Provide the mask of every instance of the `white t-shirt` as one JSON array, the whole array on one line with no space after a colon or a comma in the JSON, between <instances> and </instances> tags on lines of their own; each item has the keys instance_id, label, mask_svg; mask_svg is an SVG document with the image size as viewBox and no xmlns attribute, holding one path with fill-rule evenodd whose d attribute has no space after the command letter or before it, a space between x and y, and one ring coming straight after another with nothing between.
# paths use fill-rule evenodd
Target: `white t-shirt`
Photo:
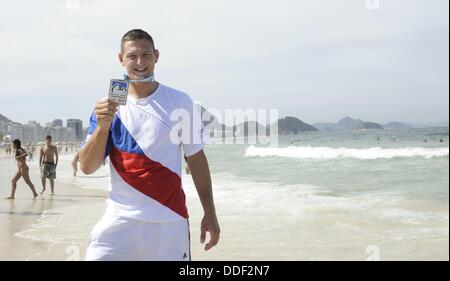
<instances>
[{"instance_id":1,"label":"white t-shirt","mask_svg":"<svg viewBox=\"0 0 450 281\"><path fill-rule=\"evenodd\" d=\"M105 157L109 156L110 179L107 214L129 217L150 222L170 222L188 218L188 214L181 179L181 146L185 156L190 156L203 149L203 125L200 116L191 99L187 94L166 86L159 84L158 89L148 97L141 99L134 99L129 97L126 105L120 106L112 123L105 153ZM90 119L90 125L86 143L98 125L94 112Z\"/></svg>"}]
</instances>

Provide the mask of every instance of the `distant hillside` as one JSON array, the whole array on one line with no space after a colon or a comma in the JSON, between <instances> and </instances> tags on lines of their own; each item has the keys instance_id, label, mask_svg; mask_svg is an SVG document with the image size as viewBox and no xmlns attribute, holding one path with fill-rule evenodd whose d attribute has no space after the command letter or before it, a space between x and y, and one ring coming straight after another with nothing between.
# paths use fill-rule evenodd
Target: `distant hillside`
<instances>
[{"instance_id":1,"label":"distant hillside","mask_svg":"<svg viewBox=\"0 0 450 281\"><path fill-rule=\"evenodd\" d=\"M217 137L225 137L226 135L226 131L230 132L229 134L231 135L231 128L230 128L223 124L219 122L215 116L205 108L202 105L200 109L201 115L201 117L203 121L203 125L207 128L207 130L210 134L211 138L215 133ZM217 132L221 132L218 134L217 136Z\"/></svg>"},{"instance_id":2,"label":"distant hillside","mask_svg":"<svg viewBox=\"0 0 450 281\"><path fill-rule=\"evenodd\" d=\"M0 115L0 122L7 123L16 123L14 122L1 114Z\"/></svg>"},{"instance_id":3,"label":"distant hillside","mask_svg":"<svg viewBox=\"0 0 450 281\"><path fill-rule=\"evenodd\" d=\"M324 122L320 123L315 123L311 125L321 131L334 131L338 128L336 128L336 123L327 122Z\"/></svg>"},{"instance_id":4,"label":"distant hillside","mask_svg":"<svg viewBox=\"0 0 450 281\"><path fill-rule=\"evenodd\" d=\"M384 127L379 124L372 122L363 122L356 126L353 130L367 130L380 129L384 129L382 128Z\"/></svg>"},{"instance_id":5,"label":"distant hillside","mask_svg":"<svg viewBox=\"0 0 450 281\"><path fill-rule=\"evenodd\" d=\"M413 128L413 126L399 122L390 122L385 124L382 126L386 129L406 129Z\"/></svg>"},{"instance_id":6,"label":"distant hillside","mask_svg":"<svg viewBox=\"0 0 450 281\"><path fill-rule=\"evenodd\" d=\"M210 123L217 122L217 121L214 115L212 114L205 108L204 107L197 104L196 105L198 109L200 106L200 110L204 126L206 126L210 124Z\"/></svg>"},{"instance_id":7,"label":"distant hillside","mask_svg":"<svg viewBox=\"0 0 450 281\"><path fill-rule=\"evenodd\" d=\"M338 122L336 125L337 130L340 131L349 131L361 126L364 122L363 120L358 119L354 119L350 117L346 117L342 119L338 121Z\"/></svg>"},{"instance_id":8,"label":"distant hillside","mask_svg":"<svg viewBox=\"0 0 450 281\"><path fill-rule=\"evenodd\" d=\"M318 129L308 124L307 124L295 117L292 117L288 116L283 119L279 119L278 122L278 131L279 135L285 135L296 134L301 132L314 131L318 131Z\"/></svg>"},{"instance_id":9,"label":"distant hillside","mask_svg":"<svg viewBox=\"0 0 450 281\"><path fill-rule=\"evenodd\" d=\"M322 131L349 131L353 130L376 129L383 129L383 126L377 123L373 122L366 122L360 119L354 119L350 117L346 116L348 117L343 118L336 123L330 123L332 122L324 123L316 123L312 125Z\"/></svg>"},{"instance_id":10,"label":"distant hillside","mask_svg":"<svg viewBox=\"0 0 450 281\"><path fill-rule=\"evenodd\" d=\"M317 131L319 130L310 125L305 123L297 118L289 116L278 120L278 135L288 135L297 134L302 132L313 131ZM236 136L243 136L268 135L270 132L270 127L269 125L266 127L254 121L247 121L243 123L233 127L233 132L236 132Z\"/></svg>"},{"instance_id":11,"label":"distant hillside","mask_svg":"<svg viewBox=\"0 0 450 281\"><path fill-rule=\"evenodd\" d=\"M233 132L236 132L236 136L254 136L258 135L260 136L265 135L266 129L264 126L254 121L247 121L245 122L240 124L233 127Z\"/></svg>"},{"instance_id":12,"label":"distant hillside","mask_svg":"<svg viewBox=\"0 0 450 281\"><path fill-rule=\"evenodd\" d=\"M254 121L246 121L240 124L238 124L232 127L229 127L219 122L216 117L209 110L202 106L201 105L200 110L201 114L204 125L209 132L215 131L216 136L220 137L220 136L224 137L226 135L233 135L243 137L247 136L264 135L269 134L270 130L270 126L265 127L265 126ZM296 134L301 132L310 131L318 131L318 129L310 125L305 123L297 118L288 116L287 118L278 119L278 135L292 134ZM227 134L224 132L228 132Z\"/></svg>"}]
</instances>

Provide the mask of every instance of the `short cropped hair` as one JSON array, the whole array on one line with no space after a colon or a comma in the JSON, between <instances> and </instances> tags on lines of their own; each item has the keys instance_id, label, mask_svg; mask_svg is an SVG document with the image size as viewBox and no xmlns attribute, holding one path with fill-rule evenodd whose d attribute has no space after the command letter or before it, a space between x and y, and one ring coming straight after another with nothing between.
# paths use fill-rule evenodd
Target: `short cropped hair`
<instances>
[{"instance_id":1,"label":"short cropped hair","mask_svg":"<svg viewBox=\"0 0 450 281\"><path fill-rule=\"evenodd\" d=\"M146 31L139 29L132 29L124 34L121 40L121 50L123 50L123 46L125 42L129 41L133 41L137 40L142 39L148 40L151 44L153 48L154 51L155 47L153 39Z\"/></svg>"}]
</instances>

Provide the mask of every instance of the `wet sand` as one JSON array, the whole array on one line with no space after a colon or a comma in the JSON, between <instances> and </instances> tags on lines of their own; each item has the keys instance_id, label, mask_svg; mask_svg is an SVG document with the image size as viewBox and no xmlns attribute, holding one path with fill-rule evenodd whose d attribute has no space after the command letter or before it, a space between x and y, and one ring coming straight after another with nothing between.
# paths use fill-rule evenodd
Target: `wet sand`
<instances>
[{"instance_id":1,"label":"wet sand","mask_svg":"<svg viewBox=\"0 0 450 281\"><path fill-rule=\"evenodd\" d=\"M31 191L21 178L17 185L16 199L12 200L8 200L2 199L10 195L11 179L15 172L16 168L14 161L11 159L0 159L0 184L1 188L0 213L0 260L59 260L74 259L75 246L80 247L80 259L84 245L75 245L71 242L64 243L64 241L56 243L52 243L38 236L31 236L27 237L26 231L33 228L33 226L39 226L39 222L46 210L52 210L60 208L69 208L72 206L78 206L82 204L103 203L106 197L106 190L87 189L83 189L77 186L56 182L55 187L55 195L50 195L50 187L48 181L46 192L33 201ZM38 192L42 191L38 171L31 170L33 163L30 164L30 177ZM47 216L59 216L60 214L51 211ZM103 210L91 210L96 216ZM87 229L91 228L92 222L86 224ZM80 238L83 241L87 242L85 238Z\"/></svg>"},{"instance_id":2,"label":"wet sand","mask_svg":"<svg viewBox=\"0 0 450 281\"><path fill-rule=\"evenodd\" d=\"M45 193L33 201L31 191L21 178L17 185L16 198L12 200L2 199L10 195L11 179L17 169L13 160L2 157L0 161L0 192L1 196L0 205L0 260L16 260L20 261L29 260L84 260L86 248L91 230L103 214L106 207L106 189L81 188L80 186L55 181L55 195L50 194L49 181ZM200 233L200 222L203 214L197 194L191 183L189 188L186 192L190 216L191 248L193 260L251 259L252 254L231 256L225 252L227 243L231 247L232 240L226 239L212 251L205 252L199 241ZM42 190L36 161L29 163L31 179L38 192ZM61 161L58 170L66 170L70 169L67 162ZM79 172L80 178L86 177Z\"/></svg>"},{"instance_id":3,"label":"wet sand","mask_svg":"<svg viewBox=\"0 0 450 281\"><path fill-rule=\"evenodd\" d=\"M212 251L205 252L199 241L200 227L203 211L190 176L183 174L183 182L190 218L192 260L364 260L368 259L395 260L448 260L448 209L436 209L433 213L442 214L446 219L445 223L428 223L429 230L417 232L415 223L406 222L401 225L385 220L373 222L359 219L357 212L342 214L334 205L338 206L343 203L341 198L325 197L333 201L323 204L324 197L311 196L307 186L293 188L287 193L278 191L277 187L230 180L213 175L214 194L218 216L222 232L220 242ZM105 168L96 175L88 177L81 175L74 180L71 174L70 157L62 157L58 166L59 178L56 182L56 195L50 196L48 186L46 194L33 201L31 192L21 179L19 182L15 201L0 199L0 260L83 260L90 232L105 211L106 203L107 172ZM13 159L0 159L0 193L3 198L10 194L10 181L16 169ZM41 189L36 161L29 163L31 179L39 192ZM372 202L374 212L385 208L383 202ZM346 203L358 205L358 198ZM430 206L423 206L429 212ZM418 203L407 201L413 205Z\"/></svg>"}]
</instances>

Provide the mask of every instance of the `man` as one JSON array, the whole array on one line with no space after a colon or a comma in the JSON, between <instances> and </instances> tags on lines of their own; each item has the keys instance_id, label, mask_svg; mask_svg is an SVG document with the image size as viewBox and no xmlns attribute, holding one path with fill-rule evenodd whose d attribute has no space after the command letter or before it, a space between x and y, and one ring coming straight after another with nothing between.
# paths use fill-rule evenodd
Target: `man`
<instances>
[{"instance_id":1,"label":"man","mask_svg":"<svg viewBox=\"0 0 450 281\"><path fill-rule=\"evenodd\" d=\"M49 179L51 188L51 194L54 195L54 180L56 177L56 169L58 162L58 151L56 146L52 145L52 137L48 134L45 139L46 143L40 150L40 157L39 164L41 169L41 173L42 191L39 193L43 194L46 189L46 179Z\"/></svg>"},{"instance_id":2,"label":"man","mask_svg":"<svg viewBox=\"0 0 450 281\"><path fill-rule=\"evenodd\" d=\"M204 212L201 224L201 243L205 242L207 232L211 233L210 238L204 249L209 250L218 243L220 232L213 199L210 173L202 142L188 141L186 136L201 139L203 128L199 126L191 126L191 121L199 118L188 95L154 81L154 69L159 57L159 51L155 49L152 37L143 30L136 29L128 32L122 37L119 60L128 73L125 77L129 82L128 99L127 104L119 107L117 103L105 98L97 103L90 120L90 125L85 143L79 154L80 168L85 174L91 174L101 166L105 157L109 155L110 179L107 211L99 223L93 228L85 260L191 260L188 215L181 180L181 154L185 154ZM181 123L172 120L171 113L181 109L185 113ZM173 136L174 129L181 129L185 138L178 143Z\"/></svg>"},{"instance_id":3,"label":"man","mask_svg":"<svg viewBox=\"0 0 450 281\"><path fill-rule=\"evenodd\" d=\"M10 157L11 156L11 152L12 150L10 145L6 145L6 151L7 157Z\"/></svg>"},{"instance_id":4,"label":"man","mask_svg":"<svg viewBox=\"0 0 450 281\"><path fill-rule=\"evenodd\" d=\"M77 165L78 167L79 157L79 152L77 152L74 157L71 163L73 170L73 177L76 177L77 172L78 168Z\"/></svg>"},{"instance_id":5,"label":"man","mask_svg":"<svg viewBox=\"0 0 450 281\"><path fill-rule=\"evenodd\" d=\"M33 161L33 148L31 144L28 144L28 149L27 147L28 153L29 161Z\"/></svg>"}]
</instances>

